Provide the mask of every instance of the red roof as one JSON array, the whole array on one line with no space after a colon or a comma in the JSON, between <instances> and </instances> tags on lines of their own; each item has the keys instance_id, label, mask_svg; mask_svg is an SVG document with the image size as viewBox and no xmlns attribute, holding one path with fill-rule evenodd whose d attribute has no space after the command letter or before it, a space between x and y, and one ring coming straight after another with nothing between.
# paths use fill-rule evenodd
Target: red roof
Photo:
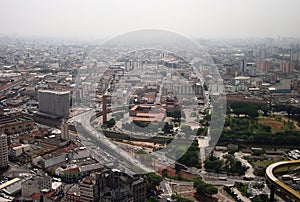
<instances>
[{"instance_id":1,"label":"red roof","mask_svg":"<svg viewBox=\"0 0 300 202\"><path fill-rule=\"evenodd\" d=\"M77 167L75 168L71 168L67 170L63 171L67 174L78 173L80 172L80 169Z\"/></svg>"},{"instance_id":2,"label":"red roof","mask_svg":"<svg viewBox=\"0 0 300 202\"><path fill-rule=\"evenodd\" d=\"M41 198L41 194L39 193L34 193L29 196L29 197L35 200L40 200Z\"/></svg>"},{"instance_id":3,"label":"red roof","mask_svg":"<svg viewBox=\"0 0 300 202\"><path fill-rule=\"evenodd\" d=\"M50 191L50 192L45 194L45 196L49 198L53 196L55 193L55 191Z\"/></svg>"}]
</instances>

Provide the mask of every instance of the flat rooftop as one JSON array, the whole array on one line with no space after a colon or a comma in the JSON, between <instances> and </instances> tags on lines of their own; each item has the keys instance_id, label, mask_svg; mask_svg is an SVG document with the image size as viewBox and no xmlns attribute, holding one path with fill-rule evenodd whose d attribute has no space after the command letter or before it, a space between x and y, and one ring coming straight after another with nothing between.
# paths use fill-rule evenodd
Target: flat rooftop
<instances>
[{"instance_id":1,"label":"flat rooftop","mask_svg":"<svg viewBox=\"0 0 300 202\"><path fill-rule=\"evenodd\" d=\"M69 94L69 91L60 91L46 90L40 90L37 92L47 93L61 95Z\"/></svg>"}]
</instances>

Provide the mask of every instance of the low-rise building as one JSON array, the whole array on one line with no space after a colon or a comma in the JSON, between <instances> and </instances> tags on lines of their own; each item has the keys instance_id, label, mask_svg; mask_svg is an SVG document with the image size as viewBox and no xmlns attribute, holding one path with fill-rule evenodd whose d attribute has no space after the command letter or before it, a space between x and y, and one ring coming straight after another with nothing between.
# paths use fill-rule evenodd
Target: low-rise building
<instances>
[{"instance_id":1,"label":"low-rise building","mask_svg":"<svg viewBox=\"0 0 300 202\"><path fill-rule=\"evenodd\" d=\"M34 193L41 193L41 191L46 189L47 190L51 190L51 178L48 176L37 176L33 178L27 180L22 183L21 188L22 196L24 197L28 197Z\"/></svg>"}]
</instances>

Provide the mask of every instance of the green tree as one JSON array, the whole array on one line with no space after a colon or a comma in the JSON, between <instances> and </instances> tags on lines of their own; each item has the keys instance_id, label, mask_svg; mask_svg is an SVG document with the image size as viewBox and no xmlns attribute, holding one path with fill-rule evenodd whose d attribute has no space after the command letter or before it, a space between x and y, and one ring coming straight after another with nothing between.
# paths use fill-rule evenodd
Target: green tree
<instances>
[{"instance_id":1,"label":"green tree","mask_svg":"<svg viewBox=\"0 0 300 202\"><path fill-rule=\"evenodd\" d=\"M166 169L163 169L162 171L162 175L163 177L167 177L169 173L170 172Z\"/></svg>"},{"instance_id":2,"label":"green tree","mask_svg":"<svg viewBox=\"0 0 300 202\"><path fill-rule=\"evenodd\" d=\"M156 197L152 196L146 201L149 202L159 202L159 201Z\"/></svg>"},{"instance_id":3,"label":"green tree","mask_svg":"<svg viewBox=\"0 0 300 202\"><path fill-rule=\"evenodd\" d=\"M147 177L147 180L153 187L158 186L159 186L163 179L162 178L162 177L154 173L149 173L145 176Z\"/></svg>"},{"instance_id":4,"label":"green tree","mask_svg":"<svg viewBox=\"0 0 300 202\"><path fill-rule=\"evenodd\" d=\"M116 123L114 118L111 118L110 120L106 122L106 126L109 128L113 127L115 124Z\"/></svg>"},{"instance_id":5,"label":"green tree","mask_svg":"<svg viewBox=\"0 0 300 202\"><path fill-rule=\"evenodd\" d=\"M200 194L202 194L210 196L218 193L218 189L212 185L210 184L206 184L208 183L203 182L201 178L197 176L197 177L194 178L194 188L195 188L197 193Z\"/></svg>"}]
</instances>

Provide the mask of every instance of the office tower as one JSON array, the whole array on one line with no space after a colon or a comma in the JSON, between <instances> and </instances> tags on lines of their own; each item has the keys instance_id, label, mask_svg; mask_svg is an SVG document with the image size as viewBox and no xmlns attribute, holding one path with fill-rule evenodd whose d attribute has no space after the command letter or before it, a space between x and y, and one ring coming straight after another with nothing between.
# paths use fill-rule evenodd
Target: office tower
<instances>
[{"instance_id":1,"label":"office tower","mask_svg":"<svg viewBox=\"0 0 300 202\"><path fill-rule=\"evenodd\" d=\"M43 115L48 116L51 118L68 118L69 116L70 101L70 97L69 92L62 92L46 90L39 90L38 94L39 106L39 112Z\"/></svg>"},{"instance_id":2,"label":"office tower","mask_svg":"<svg viewBox=\"0 0 300 202\"><path fill-rule=\"evenodd\" d=\"M7 138L6 134L1 134L0 137L0 168L6 168L8 165L8 153Z\"/></svg>"},{"instance_id":3,"label":"office tower","mask_svg":"<svg viewBox=\"0 0 300 202\"><path fill-rule=\"evenodd\" d=\"M246 68L246 61L245 60L241 60L240 63L240 75L243 76L244 76L244 75Z\"/></svg>"}]
</instances>

